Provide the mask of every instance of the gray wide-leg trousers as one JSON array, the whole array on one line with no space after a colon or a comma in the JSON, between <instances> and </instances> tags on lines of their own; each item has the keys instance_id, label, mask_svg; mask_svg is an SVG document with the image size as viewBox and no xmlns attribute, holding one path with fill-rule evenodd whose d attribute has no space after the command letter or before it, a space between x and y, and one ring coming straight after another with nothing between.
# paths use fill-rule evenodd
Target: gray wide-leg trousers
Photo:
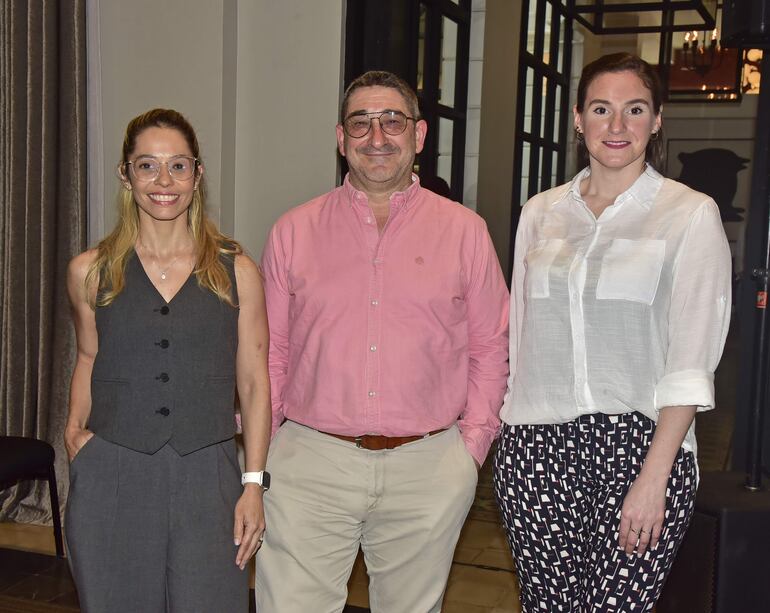
<instances>
[{"instance_id":1,"label":"gray wide-leg trousers","mask_svg":"<svg viewBox=\"0 0 770 613\"><path fill-rule=\"evenodd\" d=\"M82 448L70 465L70 488L65 521L70 563L83 613L246 613L248 609L248 575L234 564L237 550L233 542L234 507L242 490L234 440L230 440L181 456L168 445L154 454L140 453L93 436Z\"/></svg>"}]
</instances>

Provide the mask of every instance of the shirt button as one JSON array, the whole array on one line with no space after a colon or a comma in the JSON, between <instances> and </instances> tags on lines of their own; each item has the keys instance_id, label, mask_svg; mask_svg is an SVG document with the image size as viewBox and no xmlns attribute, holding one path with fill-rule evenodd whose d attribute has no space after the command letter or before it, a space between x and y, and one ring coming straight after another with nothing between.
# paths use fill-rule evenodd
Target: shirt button
<instances>
[{"instance_id":1,"label":"shirt button","mask_svg":"<svg viewBox=\"0 0 770 613\"><path fill-rule=\"evenodd\" d=\"M155 378L165 383L169 381L169 376L167 373L163 372L157 377Z\"/></svg>"},{"instance_id":2,"label":"shirt button","mask_svg":"<svg viewBox=\"0 0 770 613\"><path fill-rule=\"evenodd\" d=\"M377 346L375 345L371 345L369 350L373 352L377 350Z\"/></svg>"},{"instance_id":3,"label":"shirt button","mask_svg":"<svg viewBox=\"0 0 770 613\"><path fill-rule=\"evenodd\" d=\"M170 414L170 410L166 407L161 407L160 409L156 410L156 413L161 415L165 417L169 415Z\"/></svg>"},{"instance_id":4,"label":"shirt button","mask_svg":"<svg viewBox=\"0 0 770 613\"><path fill-rule=\"evenodd\" d=\"M371 303L372 306L377 306L379 304L378 300L372 300Z\"/></svg>"},{"instance_id":5,"label":"shirt button","mask_svg":"<svg viewBox=\"0 0 770 613\"><path fill-rule=\"evenodd\" d=\"M169 312L169 307L164 305L160 310L161 315L167 315Z\"/></svg>"},{"instance_id":6,"label":"shirt button","mask_svg":"<svg viewBox=\"0 0 770 613\"><path fill-rule=\"evenodd\" d=\"M368 394L369 397L374 397L376 396L376 392L374 391L369 391Z\"/></svg>"},{"instance_id":7,"label":"shirt button","mask_svg":"<svg viewBox=\"0 0 770 613\"><path fill-rule=\"evenodd\" d=\"M155 343L155 344L163 349L164 349L168 348L170 343L167 339L163 339L160 341Z\"/></svg>"}]
</instances>

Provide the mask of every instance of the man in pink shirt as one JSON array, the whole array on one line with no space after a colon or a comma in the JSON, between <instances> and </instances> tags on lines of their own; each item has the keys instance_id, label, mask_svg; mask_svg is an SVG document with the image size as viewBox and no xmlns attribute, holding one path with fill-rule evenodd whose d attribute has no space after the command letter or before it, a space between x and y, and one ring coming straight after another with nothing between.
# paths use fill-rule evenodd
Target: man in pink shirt
<instances>
[{"instance_id":1,"label":"man in pink shirt","mask_svg":"<svg viewBox=\"0 0 770 613\"><path fill-rule=\"evenodd\" d=\"M420 119L416 95L404 81L387 72L368 72L354 81L345 93L337 135L338 147L351 169L342 186L284 214L272 229L262 258L270 331L270 363L274 434L267 465L273 486L265 496L266 534L257 562L257 610L263 613L341 612L347 597L346 585L360 544L370 579L370 605L373 612L416 613L439 612L458 535L474 497L477 473L499 428L498 414L506 385L509 295L484 221L470 210L422 188L412 172L415 156L423 147L428 124Z\"/></svg>"}]
</instances>

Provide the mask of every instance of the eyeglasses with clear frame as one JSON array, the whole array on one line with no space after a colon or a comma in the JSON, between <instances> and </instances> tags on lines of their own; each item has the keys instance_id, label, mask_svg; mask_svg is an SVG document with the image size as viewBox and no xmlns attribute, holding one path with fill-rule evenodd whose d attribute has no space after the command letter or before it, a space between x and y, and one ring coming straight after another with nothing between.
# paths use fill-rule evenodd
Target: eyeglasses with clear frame
<instances>
[{"instance_id":1,"label":"eyeglasses with clear frame","mask_svg":"<svg viewBox=\"0 0 770 613\"><path fill-rule=\"evenodd\" d=\"M130 168L135 178L142 181L154 181L159 175L161 166L165 165L170 176L176 180L183 181L191 179L194 175L197 168L200 163L198 159L190 156L175 156L165 161L159 160L153 156L141 156L124 164Z\"/></svg>"},{"instance_id":2,"label":"eyeglasses with clear frame","mask_svg":"<svg viewBox=\"0 0 770 613\"><path fill-rule=\"evenodd\" d=\"M347 117L343 122L343 128L346 134L352 138L362 138L370 132L373 120L377 119L381 129L385 134L392 136L397 136L401 134L406 130L409 120L417 122L416 118L406 116L404 113L394 110L385 110L387 111L372 113L355 113Z\"/></svg>"}]
</instances>

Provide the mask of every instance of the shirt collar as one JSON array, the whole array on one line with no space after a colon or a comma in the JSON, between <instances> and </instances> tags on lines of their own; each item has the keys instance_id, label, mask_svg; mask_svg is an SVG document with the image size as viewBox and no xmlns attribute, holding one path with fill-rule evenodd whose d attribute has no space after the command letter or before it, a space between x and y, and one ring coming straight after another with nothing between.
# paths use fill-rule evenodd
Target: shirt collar
<instances>
[{"instance_id":1,"label":"shirt collar","mask_svg":"<svg viewBox=\"0 0 770 613\"><path fill-rule=\"evenodd\" d=\"M649 164L645 164L644 171L629 189L625 193L646 209L650 208L663 182L663 176L659 173Z\"/></svg>"},{"instance_id":2,"label":"shirt collar","mask_svg":"<svg viewBox=\"0 0 770 613\"><path fill-rule=\"evenodd\" d=\"M401 208L406 210L417 201L417 195L420 190L420 183L417 175L411 174L411 185L406 190L394 192L390 197L390 202L392 209L397 210ZM345 177L343 184L343 188L351 205L355 204L368 208L368 197L366 193L357 189L351 184L349 172Z\"/></svg>"},{"instance_id":3,"label":"shirt collar","mask_svg":"<svg viewBox=\"0 0 770 613\"><path fill-rule=\"evenodd\" d=\"M664 177L649 164L645 164L643 172L631 186L616 199L616 204L620 204L628 200L632 199L645 208L649 209L663 182ZM581 182L590 175L590 166L582 170L561 190L555 195L551 205L555 205L563 200L570 194L577 199L583 200L580 190Z\"/></svg>"}]
</instances>

